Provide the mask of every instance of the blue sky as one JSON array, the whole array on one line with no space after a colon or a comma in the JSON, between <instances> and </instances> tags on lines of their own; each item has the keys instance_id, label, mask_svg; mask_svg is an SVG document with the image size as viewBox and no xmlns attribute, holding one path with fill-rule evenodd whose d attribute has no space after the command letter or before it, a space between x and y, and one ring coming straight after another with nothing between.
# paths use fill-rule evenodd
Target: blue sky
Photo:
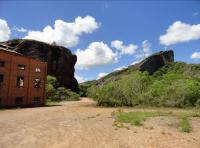
<instances>
[{"instance_id":1,"label":"blue sky","mask_svg":"<svg viewBox=\"0 0 200 148\"><path fill-rule=\"evenodd\" d=\"M68 47L73 52L78 55L78 61L76 67L76 75L80 81L87 80L96 79L99 74L101 76L112 71L117 68L124 67L141 60L152 53L162 50L169 49L173 49L175 53L175 60L190 63L200 63L200 1L152 1L77 1L19 1L15 1L0 1L0 21L0 41L15 38L30 38L50 42L54 41L58 44ZM46 31L42 30L47 27ZM57 23L57 27L53 26ZM47 26L51 26L49 29Z\"/></svg>"}]
</instances>

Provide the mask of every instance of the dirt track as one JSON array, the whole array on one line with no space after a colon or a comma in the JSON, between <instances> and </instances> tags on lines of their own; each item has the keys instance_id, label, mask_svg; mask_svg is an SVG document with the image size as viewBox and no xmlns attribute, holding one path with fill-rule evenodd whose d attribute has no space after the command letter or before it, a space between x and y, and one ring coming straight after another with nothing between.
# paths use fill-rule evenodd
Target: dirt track
<instances>
[{"instance_id":1,"label":"dirt track","mask_svg":"<svg viewBox=\"0 0 200 148\"><path fill-rule=\"evenodd\" d=\"M180 133L174 126L170 127L169 124L176 123L175 119L171 119L166 117L157 117L146 121L144 127L136 127L132 126L129 130L124 128L117 128L112 126L113 120L111 117L111 112L117 109L112 108L104 108L96 107L94 102L86 98L81 101L75 102L68 102L60 104L60 106L34 108L3 110L0 111L0 148L7 148L15 147L22 148L49 148L53 147L74 148L134 148L132 147L141 148L155 148L159 147L164 148L200 148L200 119L192 119L192 123L193 129L192 133Z\"/></svg>"}]
</instances>

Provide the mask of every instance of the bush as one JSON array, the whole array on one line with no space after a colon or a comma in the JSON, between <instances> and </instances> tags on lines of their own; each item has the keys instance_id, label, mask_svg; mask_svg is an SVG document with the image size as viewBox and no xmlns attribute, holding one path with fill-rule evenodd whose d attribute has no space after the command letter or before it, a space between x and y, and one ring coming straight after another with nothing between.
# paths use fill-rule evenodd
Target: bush
<instances>
[{"instance_id":1,"label":"bush","mask_svg":"<svg viewBox=\"0 0 200 148\"><path fill-rule=\"evenodd\" d=\"M89 96L97 100L98 105L109 106L132 106L140 104L141 96L141 95L147 88L151 81L151 80L148 74L147 73L137 72L136 73L129 75L131 76L126 77L121 80L105 85L101 87L96 87L94 86L89 89Z\"/></svg>"},{"instance_id":2,"label":"bush","mask_svg":"<svg viewBox=\"0 0 200 148\"><path fill-rule=\"evenodd\" d=\"M93 98L97 101L98 105L109 106L134 106L139 105L158 106L173 107L200 106L200 73L199 75L200 66L188 65L184 63L178 62L176 63L170 63L156 72L155 74L151 76L145 72L141 72L137 71L133 73L126 76L120 80L101 86L93 86L88 89L89 96Z\"/></svg>"},{"instance_id":3,"label":"bush","mask_svg":"<svg viewBox=\"0 0 200 148\"><path fill-rule=\"evenodd\" d=\"M64 101L79 100L79 95L72 91L63 87L59 87L59 83L58 83L56 78L52 76L47 76L47 82L46 86L47 96L47 100L50 101Z\"/></svg>"}]
</instances>

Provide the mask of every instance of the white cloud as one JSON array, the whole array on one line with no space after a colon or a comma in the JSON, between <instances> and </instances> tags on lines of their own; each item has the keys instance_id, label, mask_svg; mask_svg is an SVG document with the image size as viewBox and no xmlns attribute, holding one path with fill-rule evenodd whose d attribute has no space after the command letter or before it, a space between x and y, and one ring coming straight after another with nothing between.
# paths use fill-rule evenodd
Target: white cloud
<instances>
[{"instance_id":1,"label":"white cloud","mask_svg":"<svg viewBox=\"0 0 200 148\"><path fill-rule=\"evenodd\" d=\"M151 47L151 43L147 40L144 40L142 43L142 47L144 52L149 52Z\"/></svg>"},{"instance_id":2,"label":"white cloud","mask_svg":"<svg viewBox=\"0 0 200 148\"><path fill-rule=\"evenodd\" d=\"M192 25L184 23L180 21L176 21L167 29L166 34L160 36L160 43L164 45L170 45L178 43L188 42L192 40L196 40L200 39L200 24Z\"/></svg>"},{"instance_id":3,"label":"white cloud","mask_svg":"<svg viewBox=\"0 0 200 148\"><path fill-rule=\"evenodd\" d=\"M84 33L87 34L91 33L100 27L100 23L97 23L95 19L91 16L81 17L80 16L76 18L74 22L66 22L62 20L56 20L54 26L52 27L48 25L41 31L28 31L28 35L24 37L27 39L33 39L49 43L57 42L55 43L62 46L70 47L73 47L77 45L79 41L79 37Z\"/></svg>"},{"instance_id":4,"label":"white cloud","mask_svg":"<svg viewBox=\"0 0 200 148\"><path fill-rule=\"evenodd\" d=\"M97 80L107 75L109 73L99 73L97 76Z\"/></svg>"},{"instance_id":5,"label":"white cloud","mask_svg":"<svg viewBox=\"0 0 200 148\"><path fill-rule=\"evenodd\" d=\"M87 79L77 75L76 73L75 76L76 80L77 78L78 83L81 83L87 81Z\"/></svg>"},{"instance_id":6,"label":"white cloud","mask_svg":"<svg viewBox=\"0 0 200 148\"><path fill-rule=\"evenodd\" d=\"M15 26L14 25L13 30L14 30L18 32L20 32L24 33L28 31L27 29L23 28L24 27L19 28Z\"/></svg>"},{"instance_id":7,"label":"white cloud","mask_svg":"<svg viewBox=\"0 0 200 148\"><path fill-rule=\"evenodd\" d=\"M199 12L195 12L194 11L193 16L198 16L199 14Z\"/></svg>"},{"instance_id":8,"label":"white cloud","mask_svg":"<svg viewBox=\"0 0 200 148\"><path fill-rule=\"evenodd\" d=\"M133 54L137 51L135 50L138 49L138 46L134 44L130 44L126 46L127 45L124 45L123 41L117 40L115 40L111 42L111 47L115 48L120 51L120 53L121 55L126 54Z\"/></svg>"},{"instance_id":9,"label":"white cloud","mask_svg":"<svg viewBox=\"0 0 200 148\"><path fill-rule=\"evenodd\" d=\"M10 34L11 32L9 27L6 21L2 19L0 19L0 41L5 41L9 39L10 38Z\"/></svg>"},{"instance_id":10,"label":"white cloud","mask_svg":"<svg viewBox=\"0 0 200 148\"><path fill-rule=\"evenodd\" d=\"M143 60L137 60L139 61L135 61L130 64L130 65L134 65L142 61Z\"/></svg>"},{"instance_id":11,"label":"white cloud","mask_svg":"<svg viewBox=\"0 0 200 148\"><path fill-rule=\"evenodd\" d=\"M192 59L200 59L200 52L194 52L191 56Z\"/></svg>"},{"instance_id":12,"label":"white cloud","mask_svg":"<svg viewBox=\"0 0 200 148\"><path fill-rule=\"evenodd\" d=\"M78 50L74 53L77 55L77 59L76 68L81 69L88 69L97 66L99 66L115 62L118 60L117 55L117 54L113 52L111 48L108 47L108 45L102 42L92 42L88 47L88 48L83 50L79 49L76 49Z\"/></svg>"},{"instance_id":13,"label":"white cloud","mask_svg":"<svg viewBox=\"0 0 200 148\"><path fill-rule=\"evenodd\" d=\"M136 53L138 54L135 54L135 56L136 58L141 60L147 57L152 53L151 48L151 44L148 40L144 40L142 43L142 50L140 50Z\"/></svg>"},{"instance_id":14,"label":"white cloud","mask_svg":"<svg viewBox=\"0 0 200 148\"><path fill-rule=\"evenodd\" d=\"M124 66L121 66L121 67L116 68L112 71L119 71L124 69L128 67Z\"/></svg>"}]
</instances>

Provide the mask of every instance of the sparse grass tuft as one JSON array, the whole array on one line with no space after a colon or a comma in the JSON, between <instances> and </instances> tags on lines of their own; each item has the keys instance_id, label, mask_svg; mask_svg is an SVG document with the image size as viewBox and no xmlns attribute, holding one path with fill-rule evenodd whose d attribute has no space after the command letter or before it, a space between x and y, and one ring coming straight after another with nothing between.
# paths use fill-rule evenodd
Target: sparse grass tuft
<instances>
[{"instance_id":1,"label":"sparse grass tuft","mask_svg":"<svg viewBox=\"0 0 200 148\"><path fill-rule=\"evenodd\" d=\"M150 117L161 116L165 115L164 113L160 112L142 112L136 111L138 112L128 112L126 113L122 112L117 114L116 116L116 120L119 122L129 123L133 125L139 126L143 125L143 123L146 119Z\"/></svg>"},{"instance_id":2,"label":"sparse grass tuft","mask_svg":"<svg viewBox=\"0 0 200 148\"><path fill-rule=\"evenodd\" d=\"M187 132L187 133L191 132L192 128L188 118L186 117L182 117L179 124L179 127L182 132Z\"/></svg>"},{"instance_id":3,"label":"sparse grass tuft","mask_svg":"<svg viewBox=\"0 0 200 148\"><path fill-rule=\"evenodd\" d=\"M177 117L175 118L179 119L179 123L178 128L181 130L179 131L190 133L192 129L192 127L189 120L190 117L200 117L200 112L196 110L192 110L188 111L187 110L183 111L171 112L173 111L168 112L164 111L163 112L159 111L141 111L129 112L125 112L122 110L117 109L119 110L112 112L112 116L115 120L113 124L113 126L115 126L119 128L125 126L121 126L121 123L129 123L132 125L138 126L142 126L144 122L147 118L160 116L164 116ZM152 127L151 129L153 129Z\"/></svg>"}]
</instances>

